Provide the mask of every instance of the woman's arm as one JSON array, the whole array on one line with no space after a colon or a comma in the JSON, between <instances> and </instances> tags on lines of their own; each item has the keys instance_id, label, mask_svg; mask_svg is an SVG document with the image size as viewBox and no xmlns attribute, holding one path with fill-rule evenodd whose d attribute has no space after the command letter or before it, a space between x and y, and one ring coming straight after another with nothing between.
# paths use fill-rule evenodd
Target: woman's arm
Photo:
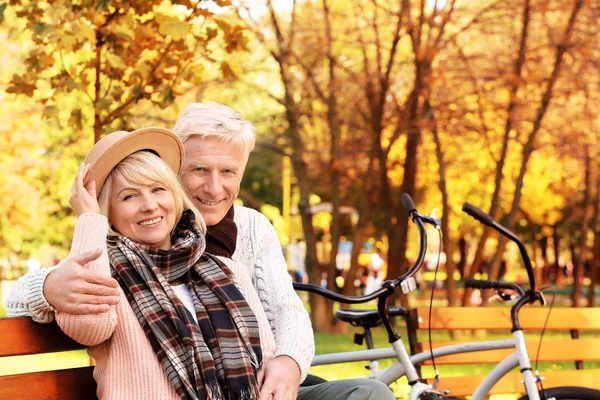
<instances>
[{"instance_id":1,"label":"woman's arm","mask_svg":"<svg viewBox=\"0 0 600 400\"><path fill-rule=\"evenodd\" d=\"M97 200L95 180L84 184L84 179L91 165L82 163L74 180L69 201L78 218L73 239L70 256L79 256L97 249L103 249L100 257L82 266L91 271L99 272L106 276L110 276L110 268L107 254L106 241L108 230L108 221L106 217L100 214L100 208ZM114 331L117 321L116 309L113 305L107 313L96 314L72 315L74 314L56 312L57 323L66 334L78 342L89 346L98 344L109 338Z\"/></svg>"},{"instance_id":2,"label":"woman's arm","mask_svg":"<svg viewBox=\"0 0 600 400\"><path fill-rule=\"evenodd\" d=\"M82 267L110 276L110 269L106 246L106 237L108 230L108 223L107 218L99 214L87 213L80 216L77 221L70 256L77 257L101 247L102 252L98 258L87 263ZM89 346L98 344L108 339L114 331L117 321L116 309L114 305L107 313L76 315L66 313L56 312L56 321L63 331L70 337L78 342Z\"/></svg>"}]
</instances>

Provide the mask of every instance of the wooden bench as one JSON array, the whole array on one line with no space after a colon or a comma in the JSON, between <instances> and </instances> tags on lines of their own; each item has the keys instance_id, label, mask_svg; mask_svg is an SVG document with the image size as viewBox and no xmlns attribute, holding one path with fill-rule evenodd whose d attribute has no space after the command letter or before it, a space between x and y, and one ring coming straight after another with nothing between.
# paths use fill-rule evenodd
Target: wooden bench
<instances>
[{"instance_id":1,"label":"wooden bench","mask_svg":"<svg viewBox=\"0 0 600 400\"><path fill-rule=\"evenodd\" d=\"M546 332L566 331L570 333L571 337L558 338L550 333L544 337L540 351L539 362L559 362L573 365L573 369L548 371L540 371L540 375L545 377L543 383L544 387L568 386L580 386L600 389L600 369L583 369L584 362L600 361L600 308L553 308L546 326ZM474 330L501 331L506 332L506 339L511 337L510 307L499 308L493 307L480 308L476 307L442 307L432 309L431 320L431 330L453 332L464 336ZM534 307L526 307L521 311L519 321L526 335L526 342L533 369L534 368L541 330L546 320L548 308ZM435 358L436 366L451 365L463 365L496 364L512 353L515 349L503 349L444 356ZM464 396L472 394L485 375L473 376L445 377L443 373L437 387L441 390L450 390L451 396ZM428 341L429 308L418 308L411 311L412 324L420 341L414 347L416 352L430 349ZM518 370L504 376L492 389L490 394L523 393L522 375ZM432 343L433 348L466 342L480 341L477 337ZM585 334L579 339L579 331L597 331L592 335ZM433 379L427 379L427 383L433 383Z\"/></svg>"},{"instance_id":2,"label":"wooden bench","mask_svg":"<svg viewBox=\"0 0 600 400\"><path fill-rule=\"evenodd\" d=\"M23 400L29 399L58 400L96 399L96 384L92 374L93 366L0 376L0 399ZM27 318L1 318L0 323L0 364L7 359L3 357L49 353L80 349L86 348L67 337L55 323L45 324L38 324Z\"/></svg>"}]
</instances>

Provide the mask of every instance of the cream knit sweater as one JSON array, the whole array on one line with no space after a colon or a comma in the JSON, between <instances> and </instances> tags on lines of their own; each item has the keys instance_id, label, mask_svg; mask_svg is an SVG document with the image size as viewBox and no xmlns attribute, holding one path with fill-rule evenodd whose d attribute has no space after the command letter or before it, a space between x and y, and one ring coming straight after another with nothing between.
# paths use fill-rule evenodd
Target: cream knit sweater
<instances>
[{"instance_id":1,"label":"cream knit sweater","mask_svg":"<svg viewBox=\"0 0 600 400\"><path fill-rule=\"evenodd\" d=\"M314 341L312 327L307 313L293 289L276 232L265 216L254 210L244 207L235 206L235 215L234 220L238 228L237 246L232 259L246 267L265 311L276 342L276 356L287 355L297 362L301 371L301 381L305 378L314 354ZM57 267L42 269L26 274L16 282L6 303L7 316L30 316L36 322L51 322L54 318L54 311L43 295L43 285L47 275Z\"/></svg>"},{"instance_id":2,"label":"cream knit sweater","mask_svg":"<svg viewBox=\"0 0 600 400\"><path fill-rule=\"evenodd\" d=\"M95 360L94 377L98 385L97 398L110 400L125 399L179 399L167 378L124 293L120 290L121 302L105 314L75 316L63 313L56 313L56 321L63 331L74 340L89 346L88 352ZM87 264L86 268L110 275L110 269L106 249L106 236L108 229L107 218L98 214L84 214L78 218L70 255L78 255L99 247L103 248L102 255L96 260ZM257 316L264 360L272 358L275 351L275 342L260 302L247 273L238 263L229 260L228 264L234 273L234 280L242 290L250 306Z\"/></svg>"}]
</instances>

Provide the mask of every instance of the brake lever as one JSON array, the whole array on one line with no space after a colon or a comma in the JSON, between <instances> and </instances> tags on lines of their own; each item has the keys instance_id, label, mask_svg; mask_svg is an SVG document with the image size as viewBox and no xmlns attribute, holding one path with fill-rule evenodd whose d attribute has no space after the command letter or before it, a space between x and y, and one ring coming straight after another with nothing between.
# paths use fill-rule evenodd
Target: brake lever
<instances>
[{"instance_id":1,"label":"brake lever","mask_svg":"<svg viewBox=\"0 0 600 400\"><path fill-rule=\"evenodd\" d=\"M542 306L546 306L547 304L546 298L545 297L542 291L537 290L539 291L536 291L536 296Z\"/></svg>"},{"instance_id":2,"label":"brake lever","mask_svg":"<svg viewBox=\"0 0 600 400\"><path fill-rule=\"evenodd\" d=\"M514 301L517 297L516 295L507 293L502 291L497 291L494 295L489 298L490 303L491 302L496 301L500 301L505 302Z\"/></svg>"},{"instance_id":3,"label":"brake lever","mask_svg":"<svg viewBox=\"0 0 600 400\"><path fill-rule=\"evenodd\" d=\"M439 221L435 216L436 212L437 212L437 208L434 208L431 213L430 215L424 215L417 212L415 212L416 216L421 219L424 223L427 223L435 227L435 229L440 229L441 227L440 219Z\"/></svg>"}]
</instances>

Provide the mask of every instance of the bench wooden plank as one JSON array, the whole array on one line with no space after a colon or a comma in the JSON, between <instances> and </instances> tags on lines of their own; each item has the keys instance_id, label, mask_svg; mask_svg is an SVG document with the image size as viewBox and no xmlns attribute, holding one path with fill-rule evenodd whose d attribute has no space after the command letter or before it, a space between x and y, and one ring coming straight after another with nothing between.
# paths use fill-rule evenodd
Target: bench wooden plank
<instances>
[{"instance_id":1,"label":"bench wooden plank","mask_svg":"<svg viewBox=\"0 0 600 400\"><path fill-rule=\"evenodd\" d=\"M596 361L600 360L600 339L590 338L582 338L578 339L543 339L541 347L539 361L544 362L552 361L557 362L567 362L576 360L587 361ZM498 350L491 350L472 353L466 353L444 356L435 358L436 364L442 365L459 364L484 364L489 363L491 364L499 362L515 351L515 349L500 349ZM528 352L532 361L536 359L539 343L539 339L526 340ZM432 347L437 348L447 346L460 344L460 342L434 342ZM421 343L423 350L429 350L429 343L425 342ZM426 364L431 364L431 361L427 361Z\"/></svg>"},{"instance_id":2,"label":"bench wooden plank","mask_svg":"<svg viewBox=\"0 0 600 400\"><path fill-rule=\"evenodd\" d=\"M55 322L47 324L41 324L33 322L30 318L23 317L17 318L0 318L0 325L1 339L0 342L0 357L55 352L82 349L87 348L76 342L65 335L60 329Z\"/></svg>"},{"instance_id":3,"label":"bench wooden plank","mask_svg":"<svg viewBox=\"0 0 600 400\"><path fill-rule=\"evenodd\" d=\"M497 330L511 330L510 313L510 308L490 307L486 308L472 307L444 307L432 309L432 330L470 330L474 329ZM600 308L556 308L552 309L546 329L551 330L600 330ZM526 307L519 314L521 327L525 330L538 330L543 327L549 309L545 307ZM418 330L429 329L429 308L416 308L417 316L416 321Z\"/></svg>"},{"instance_id":4,"label":"bench wooden plank","mask_svg":"<svg viewBox=\"0 0 600 400\"><path fill-rule=\"evenodd\" d=\"M573 370L542 372L540 375L544 377L543 383L544 387L571 386L577 386L600 389L600 369L591 369L589 370ZM436 387L440 390L450 390L450 396L462 396L471 395L485 377L485 374L480 376L468 376L441 378ZM512 373L506 375L491 389L490 394L498 394L525 393L524 386L521 382L523 378L520 373ZM434 379L426 379L427 383L433 384Z\"/></svg>"},{"instance_id":5,"label":"bench wooden plank","mask_svg":"<svg viewBox=\"0 0 600 400\"><path fill-rule=\"evenodd\" d=\"M84 367L72 369L41 372L4 376L0 376L0 399L23 400L37 399L42 400L70 400L95 399L96 387L96 383L93 377L93 367Z\"/></svg>"}]
</instances>

